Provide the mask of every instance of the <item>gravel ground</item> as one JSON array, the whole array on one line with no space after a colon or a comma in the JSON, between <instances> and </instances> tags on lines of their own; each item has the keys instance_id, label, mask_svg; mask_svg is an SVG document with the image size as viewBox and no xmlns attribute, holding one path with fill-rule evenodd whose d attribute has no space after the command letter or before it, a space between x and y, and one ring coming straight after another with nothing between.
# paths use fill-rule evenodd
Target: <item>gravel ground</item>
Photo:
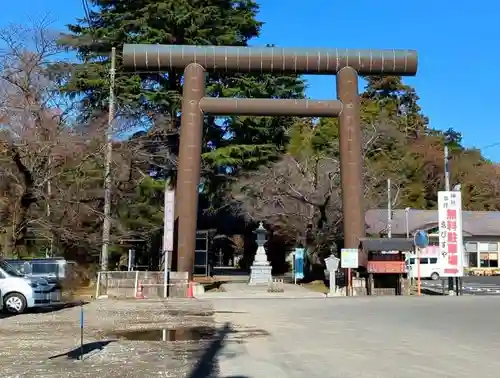
<instances>
[{"instance_id":1,"label":"gravel ground","mask_svg":"<svg viewBox=\"0 0 500 378\"><path fill-rule=\"evenodd\" d=\"M213 311L207 302L191 300L153 301L148 300L134 301L105 300L90 302L84 306L85 331L84 333L85 353L83 361L78 360L80 340L80 306L49 312L30 313L18 316L0 318L0 338L2 346L0 350L0 377L80 377L188 377L192 378L217 376L216 369L213 365L214 356L208 356L210 348L217 342L218 331L214 328ZM135 334L135 337L145 339L158 338L164 328L178 330L168 332L169 338L176 337L177 341L148 340L136 341L128 339L125 331L148 330L152 332ZM210 357L212 361L205 361L201 372L199 362Z\"/></svg>"}]
</instances>

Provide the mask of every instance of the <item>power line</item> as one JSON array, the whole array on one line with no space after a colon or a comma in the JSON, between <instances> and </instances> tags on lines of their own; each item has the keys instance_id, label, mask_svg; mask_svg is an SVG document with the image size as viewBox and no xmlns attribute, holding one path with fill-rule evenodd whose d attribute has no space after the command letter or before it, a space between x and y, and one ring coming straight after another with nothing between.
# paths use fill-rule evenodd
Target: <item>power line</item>
<instances>
[{"instance_id":1,"label":"power line","mask_svg":"<svg viewBox=\"0 0 500 378\"><path fill-rule=\"evenodd\" d=\"M482 150L494 147L500 146L500 142L496 142L496 143L491 144L481 147L472 147L475 149L482 151Z\"/></svg>"},{"instance_id":2,"label":"power line","mask_svg":"<svg viewBox=\"0 0 500 378\"><path fill-rule=\"evenodd\" d=\"M91 21L90 16L90 8L88 4L87 0L81 0L83 9L85 14L85 19L87 22L88 26L92 29Z\"/></svg>"}]
</instances>

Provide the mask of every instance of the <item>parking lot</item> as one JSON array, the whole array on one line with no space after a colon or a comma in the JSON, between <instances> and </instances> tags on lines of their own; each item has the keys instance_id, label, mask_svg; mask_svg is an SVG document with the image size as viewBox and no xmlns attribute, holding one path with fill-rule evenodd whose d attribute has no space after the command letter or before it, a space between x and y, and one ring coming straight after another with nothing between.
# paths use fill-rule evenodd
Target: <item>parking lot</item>
<instances>
[{"instance_id":1,"label":"parking lot","mask_svg":"<svg viewBox=\"0 0 500 378\"><path fill-rule=\"evenodd\" d=\"M84 360L80 361L80 306L50 312L32 313L0 319L0 377L100 377L250 378L357 377L417 378L426 376L464 378L476 375L483 377L497 377L499 368L500 336L498 321L500 306L499 297L475 296L451 297L446 296L406 297L364 297L289 299L216 299L209 301L183 299L167 301L139 300L112 300L94 301L84 306Z\"/></svg>"},{"instance_id":2,"label":"parking lot","mask_svg":"<svg viewBox=\"0 0 500 378\"><path fill-rule=\"evenodd\" d=\"M196 364L202 361L210 345L217 336L213 321L213 314L208 304L198 301L181 300L165 302L159 301L121 301L108 300L92 302L84 305L84 360L80 361L80 305L51 312L46 311L0 318L0 338L2 345L0 352L1 377L66 377L70 374L75 377L210 377L214 367L210 365L211 361L205 361L202 374Z\"/></svg>"},{"instance_id":3,"label":"parking lot","mask_svg":"<svg viewBox=\"0 0 500 378\"><path fill-rule=\"evenodd\" d=\"M245 299L221 299L214 301L217 319L224 317L234 324L246 324L264 330L271 336L246 340L244 344L232 344L226 346L218 361L222 377L275 378L361 378L420 378L424 377L467 378L475 376L495 378L499 376L500 330L498 326L498 315L500 311L500 302L496 296L465 296L461 297L425 296L374 296L370 297L343 297L327 299Z\"/></svg>"}]
</instances>

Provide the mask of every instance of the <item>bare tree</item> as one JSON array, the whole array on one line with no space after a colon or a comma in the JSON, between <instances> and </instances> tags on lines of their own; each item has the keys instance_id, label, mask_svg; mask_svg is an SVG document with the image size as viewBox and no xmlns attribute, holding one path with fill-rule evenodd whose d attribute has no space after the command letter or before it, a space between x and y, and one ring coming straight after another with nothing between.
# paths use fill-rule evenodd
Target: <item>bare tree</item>
<instances>
[{"instance_id":1,"label":"bare tree","mask_svg":"<svg viewBox=\"0 0 500 378\"><path fill-rule=\"evenodd\" d=\"M342 234L342 205L338 140L332 140L330 150L319 152L305 146L297 151L287 153L278 161L238 179L232 186L230 195L234 207L248 218L258 221L266 221L276 232L305 245L318 257L322 251L329 252L329 248ZM384 200L385 190L377 190L386 179L368 160L368 156L384 153L380 140L391 130L388 125L381 123L364 126L363 136L363 154L366 162L364 171L365 197L369 199L369 206L377 205ZM306 134L314 134L314 129L310 128L303 137L306 142L311 137Z\"/></svg>"},{"instance_id":2,"label":"bare tree","mask_svg":"<svg viewBox=\"0 0 500 378\"><path fill-rule=\"evenodd\" d=\"M63 199L70 205L75 200L68 198L68 175L78 176L87 161L95 157L99 150L89 144L89 137L70 128L64 118L71 109L60 95L55 84L51 79L48 64L60 51L56 43L57 34L49 31L46 21L42 21L30 27L15 25L0 30L0 143L2 147L0 151L0 185L3 195L3 200L1 204L3 244L3 252L9 254L15 250L17 254L21 254L29 239L41 239L53 241L56 233L63 237L68 232L59 232L62 226L70 223L65 211L61 211L60 204Z\"/></svg>"},{"instance_id":3,"label":"bare tree","mask_svg":"<svg viewBox=\"0 0 500 378\"><path fill-rule=\"evenodd\" d=\"M103 155L107 125L106 114L96 114L84 124L77 123L80 102L63 94L58 90L72 74L72 64L59 61L61 51L56 42L60 34L50 31L48 22L44 19L31 26L10 25L7 29L0 29L0 232L3 254L27 255L27 246L34 245L37 249L53 246L73 253L92 254L100 249L103 202ZM154 174L162 176L175 169L175 159L169 153L178 135L169 130L169 119L154 119L156 125L148 131L114 141L112 169L112 243L119 244L124 240L146 240L162 228L161 208L163 188L155 189L161 183L151 179ZM117 134L130 131L138 125L121 113L115 123ZM149 179L154 193L141 193L141 184ZM134 215L119 213L123 209L134 209Z\"/></svg>"}]
</instances>

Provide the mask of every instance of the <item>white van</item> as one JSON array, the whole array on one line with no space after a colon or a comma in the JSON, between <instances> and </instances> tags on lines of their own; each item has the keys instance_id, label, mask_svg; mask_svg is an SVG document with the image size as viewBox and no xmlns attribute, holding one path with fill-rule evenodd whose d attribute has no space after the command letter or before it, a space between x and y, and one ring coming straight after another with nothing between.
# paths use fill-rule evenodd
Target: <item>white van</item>
<instances>
[{"instance_id":1,"label":"white van","mask_svg":"<svg viewBox=\"0 0 500 378\"><path fill-rule=\"evenodd\" d=\"M435 255L425 256L427 255L423 255L419 257L420 259L420 278L425 279L439 280L443 268L440 262L440 258ZM412 278L418 278L418 274L417 257L411 254L407 260L408 275Z\"/></svg>"},{"instance_id":2,"label":"white van","mask_svg":"<svg viewBox=\"0 0 500 378\"><path fill-rule=\"evenodd\" d=\"M60 301L60 290L54 285L48 283L44 278L33 278L27 277L5 261L0 259L0 298L4 311L15 314L20 314L29 308L42 307L54 304Z\"/></svg>"}]
</instances>

